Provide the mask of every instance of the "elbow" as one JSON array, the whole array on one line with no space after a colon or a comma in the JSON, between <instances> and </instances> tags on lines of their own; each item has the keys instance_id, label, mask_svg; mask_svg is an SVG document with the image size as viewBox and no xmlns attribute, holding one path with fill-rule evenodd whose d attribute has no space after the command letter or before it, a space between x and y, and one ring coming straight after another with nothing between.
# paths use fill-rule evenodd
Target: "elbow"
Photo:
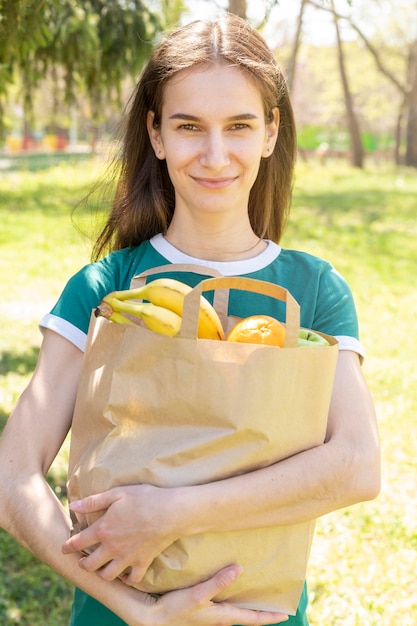
<instances>
[{"instance_id":1,"label":"elbow","mask_svg":"<svg viewBox=\"0 0 417 626\"><path fill-rule=\"evenodd\" d=\"M375 445L375 449L369 450L356 451L351 459L348 483L348 487L350 494L351 504L372 500L378 497L381 489L381 461L379 447Z\"/></svg>"},{"instance_id":2,"label":"elbow","mask_svg":"<svg viewBox=\"0 0 417 626\"><path fill-rule=\"evenodd\" d=\"M0 528L10 533L13 528L13 517L10 511L10 506L11 494L13 490L8 485L3 476L0 470Z\"/></svg>"},{"instance_id":3,"label":"elbow","mask_svg":"<svg viewBox=\"0 0 417 626\"><path fill-rule=\"evenodd\" d=\"M332 489L335 497L338 501L340 507L350 506L361 502L373 500L379 495L381 487L381 471L380 452L378 446L363 448L364 447L354 449L348 446L337 445L336 457L337 459L337 469L334 476L333 485Z\"/></svg>"},{"instance_id":4,"label":"elbow","mask_svg":"<svg viewBox=\"0 0 417 626\"><path fill-rule=\"evenodd\" d=\"M375 466L373 467L366 468L367 473L362 479L357 494L357 502L373 500L377 498L381 490L381 476L379 468Z\"/></svg>"},{"instance_id":5,"label":"elbow","mask_svg":"<svg viewBox=\"0 0 417 626\"><path fill-rule=\"evenodd\" d=\"M0 528L13 536L14 533L16 522L14 511L18 505L18 489L22 482L22 478L20 474L6 471L1 462L3 459L0 453Z\"/></svg>"},{"instance_id":6,"label":"elbow","mask_svg":"<svg viewBox=\"0 0 417 626\"><path fill-rule=\"evenodd\" d=\"M0 528L8 532L10 524L7 518L8 505L6 495L4 489L0 487Z\"/></svg>"}]
</instances>

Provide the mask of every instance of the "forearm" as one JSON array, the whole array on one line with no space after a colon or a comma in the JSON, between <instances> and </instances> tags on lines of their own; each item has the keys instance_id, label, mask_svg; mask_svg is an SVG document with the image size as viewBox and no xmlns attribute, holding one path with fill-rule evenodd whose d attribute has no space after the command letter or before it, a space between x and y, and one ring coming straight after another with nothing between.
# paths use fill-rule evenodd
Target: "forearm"
<instances>
[{"instance_id":1,"label":"forearm","mask_svg":"<svg viewBox=\"0 0 417 626\"><path fill-rule=\"evenodd\" d=\"M106 606L130 626L181 626L185 624L223 626L236 623L257 626L265 624L275 624L286 619L284 614L277 612L261 612L240 608L226 602L212 602L213 598L232 583L239 576L239 568L235 566L224 568L207 580L193 587L165 594L157 601L151 597L118 580L106 581L95 573L87 573L78 566L79 554L62 554L62 544L69 531L69 518L41 476L22 481L13 498L8 498L6 491L0 488L0 499L2 503L7 502L7 514L2 513L0 521L5 528L30 548L32 552L62 576ZM17 499L21 502L21 506L14 505Z\"/></svg>"},{"instance_id":2,"label":"forearm","mask_svg":"<svg viewBox=\"0 0 417 626\"><path fill-rule=\"evenodd\" d=\"M35 555L69 581L105 604L123 618L134 600L137 614L139 595L120 582L108 583L95 574L88 574L78 566L80 554L66 555L62 554L62 545L69 535L70 517L47 483L45 476L65 438L71 421L81 362L81 353L67 341L50 332L46 334L36 372L28 387L23 393L0 438L0 525ZM130 624L141 624L137 621L126 620Z\"/></svg>"},{"instance_id":3,"label":"forearm","mask_svg":"<svg viewBox=\"0 0 417 626\"><path fill-rule=\"evenodd\" d=\"M354 354L342 354L337 369L333 395L330 408L326 443L265 468L246 474L203 486L184 488L176 493L175 510L179 511L185 534L219 530L231 530L276 525L294 524L318 517L337 509L357 502L374 498L379 490L380 468L380 451L373 403Z\"/></svg>"},{"instance_id":4,"label":"forearm","mask_svg":"<svg viewBox=\"0 0 417 626\"><path fill-rule=\"evenodd\" d=\"M79 566L80 548L64 552L63 545L69 536L70 522L68 514L48 485L45 476L64 440L71 423L81 366L81 353L70 343L51 332L47 331L36 370L27 389L23 394L0 439L0 525L60 575L105 605L130 626L182 626L186 624L202 625L259 624L277 623L284 617L276 613L261 613L235 607L227 603L212 602L213 598L234 581L239 572L236 567L223 569L206 581L190 588L165 594L157 600L120 581L117 577L124 569L108 580L104 575L102 567L90 572ZM98 552L98 547L86 561ZM94 541L86 546L96 545Z\"/></svg>"},{"instance_id":5,"label":"forearm","mask_svg":"<svg viewBox=\"0 0 417 626\"><path fill-rule=\"evenodd\" d=\"M355 482L354 471L347 458L343 462L335 457L328 443L316 448L302 453L272 466L233 478L197 487L186 488L178 491L176 508L183 511L187 526L186 534L215 531L221 529L225 531L278 525L295 524L319 517L332 511L367 498L365 493L360 493L362 481Z\"/></svg>"},{"instance_id":6,"label":"forearm","mask_svg":"<svg viewBox=\"0 0 417 626\"><path fill-rule=\"evenodd\" d=\"M3 527L38 558L48 565L64 578L102 603L130 624L145 625L150 623L148 601L147 595L128 587L118 580L110 582L105 581L95 574L88 573L81 569L78 564L80 555L62 555L62 545L69 534L70 520L65 510L55 496L42 476L33 475L29 477L21 477L13 484L9 482L9 494L2 488L1 493L2 510L1 523ZM131 620L135 614L135 623Z\"/></svg>"}]
</instances>

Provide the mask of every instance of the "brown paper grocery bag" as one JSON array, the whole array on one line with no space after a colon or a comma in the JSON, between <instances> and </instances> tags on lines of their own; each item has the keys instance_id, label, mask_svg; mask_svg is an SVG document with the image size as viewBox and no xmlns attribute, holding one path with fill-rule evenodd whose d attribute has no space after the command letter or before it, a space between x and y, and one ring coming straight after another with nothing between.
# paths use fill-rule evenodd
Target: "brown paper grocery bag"
<instances>
[{"instance_id":1,"label":"brown paper grocery bag","mask_svg":"<svg viewBox=\"0 0 417 626\"><path fill-rule=\"evenodd\" d=\"M324 440L338 349L337 340L327 336L331 346L297 347L299 306L287 291L270 283L239 277L217 277L201 281L185 298L181 335L173 338L160 335L141 327L123 326L92 316L72 431L68 487L70 501L120 485L147 483L164 487L201 484L252 471L321 444ZM160 593L191 585L210 576L224 566L234 563L243 565L243 573L236 582L216 597L244 607L295 614L303 585L314 528L314 520L296 525L196 535L179 540L165 550L152 564L140 586L145 592ZM196 335L200 293L208 290L227 295L230 289L248 290L286 301L287 338L284 348L198 339ZM97 518L79 516L76 528L83 528Z\"/></svg>"}]
</instances>

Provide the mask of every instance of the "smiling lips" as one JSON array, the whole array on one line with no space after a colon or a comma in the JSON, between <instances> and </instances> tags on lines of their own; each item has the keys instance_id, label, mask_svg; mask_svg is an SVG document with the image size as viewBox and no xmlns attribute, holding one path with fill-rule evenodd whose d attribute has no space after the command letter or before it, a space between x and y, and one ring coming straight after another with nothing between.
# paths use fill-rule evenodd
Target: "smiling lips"
<instances>
[{"instance_id":1,"label":"smiling lips","mask_svg":"<svg viewBox=\"0 0 417 626\"><path fill-rule=\"evenodd\" d=\"M195 182L200 185L207 188L212 189L222 189L227 187L233 183L238 177L232 177L210 178L196 177L192 177Z\"/></svg>"}]
</instances>

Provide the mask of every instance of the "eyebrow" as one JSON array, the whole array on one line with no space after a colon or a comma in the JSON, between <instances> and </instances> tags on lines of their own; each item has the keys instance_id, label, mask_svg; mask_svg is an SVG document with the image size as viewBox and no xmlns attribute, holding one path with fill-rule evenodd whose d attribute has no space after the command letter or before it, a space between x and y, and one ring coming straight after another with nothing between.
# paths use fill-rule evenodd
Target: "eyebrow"
<instances>
[{"instance_id":1,"label":"eyebrow","mask_svg":"<svg viewBox=\"0 0 417 626\"><path fill-rule=\"evenodd\" d=\"M258 116L252 113L244 113L227 117L226 121L230 122L240 120L247 120L258 119ZM201 121L201 118L190 114L182 113L175 113L168 118L174 120L176 119L181 120L197 121L196 122Z\"/></svg>"}]
</instances>

